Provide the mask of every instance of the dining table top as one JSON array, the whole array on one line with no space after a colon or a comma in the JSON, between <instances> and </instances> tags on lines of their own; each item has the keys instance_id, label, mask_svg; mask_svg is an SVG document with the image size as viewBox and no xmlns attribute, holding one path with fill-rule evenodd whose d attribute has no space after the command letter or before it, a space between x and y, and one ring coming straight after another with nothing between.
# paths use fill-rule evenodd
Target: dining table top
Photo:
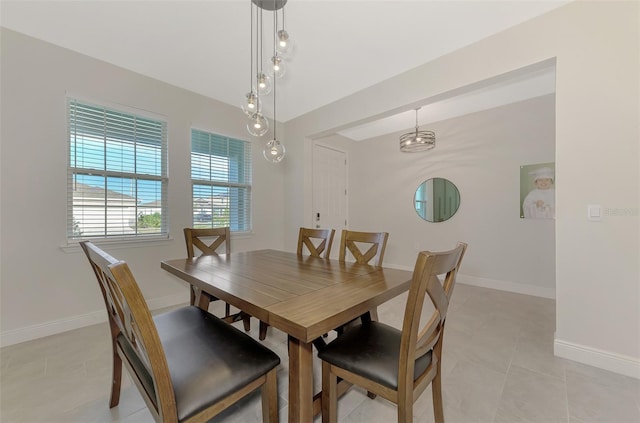
<instances>
[{"instance_id":1,"label":"dining table top","mask_svg":"<svg viewBox=\"0 0 640 423\"><path fill-rule=\"evenodd\" d=\"M267 249L261 250L204 256L188 259L162 260L161 267L170 273L304 342L310 342L327 332L361 315L403 292L408 290L413 272L308 256L300 256L295 253Z\"/></svg>"},{"instance_id":2,"label":"dining table top","mask_svg":"<svg viewBox=\"0 0 640 423\"><path fill-rule=\"evenodd\" d=\"M196 304L205 309L209 303L202 292L212 295L288 334L288 353L289 359L288 422L293 423L311 423L321 410L321 392L314 395L313 372L313 342L321 339L322 335L361 316L375 316L376 307L409 289L412 276L410 271L394 269L301 255L294 253L266 249L262 250L168 260L161 261L161 267L170 273L198 288ZM338 387L338 392L345 392L349 384L342 380Z\"/></svg>"}]
</instances>

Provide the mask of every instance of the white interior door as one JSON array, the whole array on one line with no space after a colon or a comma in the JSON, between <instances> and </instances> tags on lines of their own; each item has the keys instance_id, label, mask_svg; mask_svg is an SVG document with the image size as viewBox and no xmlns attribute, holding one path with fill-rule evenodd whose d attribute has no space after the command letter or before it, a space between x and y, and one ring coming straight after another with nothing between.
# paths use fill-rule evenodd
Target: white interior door
<instances>
[{"instance_id":1,"label":"white interior door","mask_svg":"<svg viewBox=\"0 0 640 423\"><path fill-rule=\"evenodd\" d=\"M337 254L341 230L346 228L347 212L347 172L346 153L326 146L315 144L313 151L313 228L332 228L336 230L332 251Z\"/></svg>"}]
</instances>

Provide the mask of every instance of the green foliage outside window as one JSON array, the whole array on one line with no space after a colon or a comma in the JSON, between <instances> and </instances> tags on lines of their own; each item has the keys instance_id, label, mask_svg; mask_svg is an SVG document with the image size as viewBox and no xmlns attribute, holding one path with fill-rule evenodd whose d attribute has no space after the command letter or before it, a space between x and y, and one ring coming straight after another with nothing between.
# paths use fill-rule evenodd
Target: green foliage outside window
<instances>
[{"instance_id":1,"label":"green foliage outside window","mask_svg":"<svg viewBox=\"0 0 640 423\"><path fill-rule=\"evenodd\" d=\"M138 216L138 228L156 228L161 226L161 214L158 212L151 214L142 214Z\"/></svg>"}]
</instances>

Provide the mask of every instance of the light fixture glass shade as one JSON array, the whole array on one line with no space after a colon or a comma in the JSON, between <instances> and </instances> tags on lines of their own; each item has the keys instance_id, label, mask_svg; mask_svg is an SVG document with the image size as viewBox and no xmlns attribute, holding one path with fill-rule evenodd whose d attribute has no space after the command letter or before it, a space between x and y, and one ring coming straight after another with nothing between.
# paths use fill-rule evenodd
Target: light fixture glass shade
<instances>
[{"instance_id":1,"label":"light fixture glass shade","mask_svg":"<svg viewBox=\"0 0 640 423\"><path fill-rule=\"evenodd\" d=\"M260 96L264 95L268 95L271 92L272 88L271 78L267 75L266 74L262 72L258 74L257 81L258 92Z\"/></svg>"},{"instance_id":2,"label":"light fixture glass shade","mask_svg":"<svg viewBox=\"0 0 640 423\"><path fill-rule=\"evenodd\" d=\"M284 145L280 143L277 139L274 138L266 143L263 151L263 155L267 161L275 163L279 163L284 158L285 154L285 149Z\"/></svg>"},{"instance_id":3,"label":"light fixture glass shade","mask_svg":"<svg viewBox=\"0 0 640 423\"><path fill-rule=\"evenodd\" d=\"M264 135L268 131L269 125L268 120L260 113L255 113L251 115L247 123L247 129L250 134L258 137Z\"/></svg>"},{"instance_id":4,"label":"light fixture glass shade","mask_svg":"<svg viewBox=\"0 0 640 423\"><path fill-rule=\"evenodd\" d=\"M283 29L278 31L277 32L277 36L276 49L278 54L286 57L291 51L291 41L288 32Z\"/></svg>"},{"instance_id":5,"label":"light fixture glass shade","mask_svg":"<svg viewBox=\"0 0 640 423\"><path fill-rule=\"evenodd\" d=\"M253 90L245 95L245 99L241 107L244 113L250 116L256 113L260 113L262 108L261 102L259 97L257 93Z\"/></svg>"},{"instance_id":6,"label":"light fixture glass shade","mask_svg":"<svg viewBox=\"0 0 640 423\"><path fill-rule=\"evenodd\" d=\"M417 152L429 150L435 148L435 133L431 131L419 131L416 126L416 131L404 134L400 138L400 151L405 152Z\"/></svg>"},{"instance_id":7,"label":"light fixture glass shade","mask_svg":"<svg viewBox=\"0 0 640 423\"><path fill-rule=\"evenodd\" d=\"M285 75L286 71L286 70L284 62L280 56L276 55L271 58L271 65L270 74L275 76L277 78L281 78Z\"/></svg>"}]
</instances>

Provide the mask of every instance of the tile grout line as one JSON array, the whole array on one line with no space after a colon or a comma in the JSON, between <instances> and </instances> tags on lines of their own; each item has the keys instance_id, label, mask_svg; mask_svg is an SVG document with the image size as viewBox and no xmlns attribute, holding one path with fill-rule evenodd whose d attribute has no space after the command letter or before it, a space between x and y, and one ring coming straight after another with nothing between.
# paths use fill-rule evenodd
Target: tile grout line
<instances>
[{"instance_id":1,"label":"tile grout line","mask_svg":"<svg viewBox=\"0 0 640 423\"><path fill-rule=\"evenodd\" d=\"M518 344L520 341L520 334L523 330L520 328L516 341L513 348L514 348L506 371L503 383L498 400L498 402L496 405L492 421L495 422L501 401L504 394L505 389L514 358Z\"/></svg>"},{"instance_id":2,"label":"tile grout line","mask_svg":"<svg viewBox=\"0 0 640 423\"><path fill-rule=\"evenodd\" d=\"M567 372L566 365L565 366L563 362L564 389L565 387L565 400L566 412L567 422L570 422L571 417L569 405L568 387L567 378Z\"/></svg>"}]
</instances>

